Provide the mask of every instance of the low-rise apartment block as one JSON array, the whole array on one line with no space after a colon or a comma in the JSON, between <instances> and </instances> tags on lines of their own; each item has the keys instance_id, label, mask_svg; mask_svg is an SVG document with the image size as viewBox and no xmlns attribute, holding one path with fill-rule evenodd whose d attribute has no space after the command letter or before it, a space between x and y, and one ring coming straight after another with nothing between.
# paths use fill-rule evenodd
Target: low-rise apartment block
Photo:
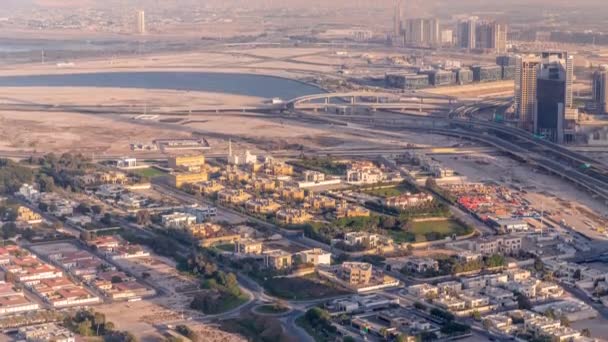
<instances>
[{"instance_id":1,"label":"low-rise apartment block","mask_svg":"<svg viewBox=\"0 0 608 342\"><path fill-rule=\"evenodd\" d=\"M270 199L253 199L246 202L245 205L246 210L252 213L267 214L275 213L281 209L281 205L277 203Z\"/></svg>"},{"instance_id":2,"label":"low-rise apartment block","mask_svg":"<svg viewBox=\"0 0 608 342\"><path fill-rule=\"evenodd\" d=\"M421 258L411 257L405 262L405 267L409 272L422 273L429 271L436 271L439 269L439 265L437 261L431 258Z\"/></svg>"},{"instance_id":3,"label":"low-rise apartment block","mask_svg":"<svg viewBox=\"0 0 608 342\"><path fill-rule=\"evenodd\" d=\"M240 234L236 233L222 227L222 226L209 222L205 222L207 223L202 223L193 225L187 228L187 230L191 235L199 240L201 246L206 247L218 244L223 244L234 243L240 240Z\"/></svg>"},{"instance_id":4,"label":"low-rise apartment block","mask_svg":"<svg viewBox=\"0 0 608 342\"><path fill-rule=\"evenodd\" d=\"M100 302L100 298L90 293L84 288L73 283L72 281L65 277L60 277L62 278L46 279L41 281L31 287L32 291L52 306L56 308L79 305L86 305Z\"/></svg>"},{"instance_id":5,"label":"low-rise apartment block","mask_svg":"<svg viewBox=\"0 0 608 342\"><path fill-rule=\"evenodd\" d=\"M438 287L425 283L409 286L407 290L409 294L417 298L435 298L439 295L439 291Z\"/></svg>"},{"instance_id":6,"label":"low-rise apartment block","mask_svg":"<svg viewBox=\"0 0 608 342\"><path fill-rule=\"evenodd\" d=\"M371 213L370 210L360 206L348 203L343 201L343 202L337 205L335 213L337 219L343 218L360 217L369 217Z\"/></svg>"},{"instance_id":7,"label":"low-rise apartment block","mask_svg":"<svg viewBox=\"0 0 608 342\"><path fill-rule=\"evenodd\" d=\"M53 323L45 323L47 324L33 325L19 328L18 333L18 338L28 342L40 342L44 341L63 342L75 342L76 340L75 335L67 329L59 326Z\"/></svg>"},{"instance_id":8,"label":"low-rise apartment block","mask_svg":"<svg viewBox=\"0 0 608 342\"><path fill-rule=\"evenodd\" d=\"M496 236L498 237L486 238L482 238L471 242L474 251L478 252L485 255L498 254L511 254L518 253L522 248L522 237L512 236Z\"/></svg>"},{"instance_id":9,"label":"low-rise apartment block","mask_svg":"<svg viewBox=\"0 0 608 342\"><path fill-rule=\"evenodd\" d=\"M155 290L149 288L139 283L132 277L127 276L125 273L117 271L111 271L99 273L93 283L94 286L102 291L106 297L116 300L135 298L140 298L155 295Z\"/></svg>"},{"instance_id":10,"label":"low-rise apartment block","mask_svg":"<svg viewBox=\"0 0 608 342\"><path fill-rule=\"evenodd\" d=\"M24 295L23 291L16 291L13 284L2 281L0 283L0 316L14 314L22 312L38 310L40 306L36 303L32 302Z\"/></svg>"},{"instance_id":11,"label":"low-rise apartment block","mask_svg":"<svg viewBox=\"0 0 608 342\"><path fill-rule=\"evenodd\" d=\"M29 208L24 206L19 206L17 210L17 214L16 221L19 222L30 224L37 224L42 222L42 216L37 213L33 211Z\"/></svg>"},{"instance_id":12,"label":"low-rise apartment block","mask_svg":"<svg viewBox=\"0 0 608 342\"><path fill-rule=\"evenodd\" d=\"M311 220L312 220L313 216L306 211L305 209L283 208L276 213L276 218L279 223L286 224L302 224Z\"/></svg>"},{"instance_id":13,"label":"low-rise apartment block","mask_svg":"<svg viewBox=\"0 0 608 342\"><path fill-rule=\"evenodd\" d=\"M251 239L241 239L235 243L235 254L254 255L258 255L262 254L263 250L263 245L262 241L255 240Z\"/></svg>"},{"instance_id":14,"label":"low-rise apartment block","mask_svg":"<svg viewBox=\"0 0 608 342\"><path fill-rule=\"evenodd\" d=\"M281 198L285 201L303 201L305 198L305 192L304 190L299 188L289 187L290 188L285 188L281 190Z\"/></svg>"},{"instance_id":15,"label":"low-rise apartment block","mask_svg":"<svg viewBox=\"0 0 608 342\"><path fill-rule=\"evenodd\" d=\"M244 203L252 198L252 196L244 191L242 190L226 189L218 192L218 200L223 204L240 204Z\"/></svg>"},{"instance_id":16,"label":"low-rise apartment block","mask_svg":"<svg viewBox=\"0 0 608 342\"><path fill-rule=\"evenodd\" d=\"M326 268L322 268L318 270L319 274L324 277L358 293L379 290L384 288L398 286L399 281L389 276L385 275L382 270L374 269L371 264L362 262L344 262L343 264Z\"/></svg>"},{"instance_id":17,"label":"low-rise apartment block","mask_svg":"<svg viewBox=\"0 0 608 342\"><path fill-rule=\"evenodd\" d=\"M383 172L375 165L371 162L367 161L368 162L353 162L347 170L346 177L346 182L350 184L373 184L381 182L385 180L385 176Z\"/></svg>"},{"instance_id":18,"label":"low-rise apartment block","mask_svg":"<svg viewBox=\"0 0 608 342\"><path fill-rule=\"evenodd\" d=\"M172 186L177 188L181 188L186 184L193 184L208 181L208 174L204 171L197 172L178 172L180 173L174 172L169 175L169 181Z\"/></svg>"},{"instance_id":19,"label":"low-rise apartment block","mask_svg":"<svg viewBox=\"0 0 608 342\"><path fill-rule=\"evenodd\" d=\"M191 186L193 189L201 193L206 196L214 195L218 193L220 191L224 189L224 186L220 183L215 180L211 180L211 181L202 182L193 184Z\"/></svg>"},{"instance_id":20,"label":"low-rise apartment block","mask_svg":"<svg viewBox=\"0 0 608 342\"><path fill-rule=\"evenodd\" d=\"M290 165L280 162L278 162L274 160L268 160L265 164L265 172L272 175L279 176L289 176L293 175L293 167Z\"/></svg>"},{"instance_id":21,"label":"low-rise apartment block","mask_svg":"<svg viewBox=\"0 0 608 342\"><path fill-rule=\"evenodd\" d=\"M331 265L331 253L325 251L319 248L313 248L315 249L305 250L296 254L301 258L302 262L307 264L311 264L315 266L322 265Z\"/></svg>"},{"instance_id":22,"label":"low-rise apartment block","mask_svg":"<svg viewBox=\"0 0 608 342\"><path fill-rule=\"evenodd\" d=\"M312 209L316 210L320 210L335 209L336 207L336 200L330 197L319 195L313 195L308 197L307 196L306 202L305 204L309 205Z\"/></svg>"},{"instance_id":23,"label":"low-rise apartment block","mask_svg":"<svg viewBox=\"0 0 608 342\"><path fill-rule=\"evenodd\" d=\"M200 171L205 164L205 157L201 153L196 155L191 155L175 156L169 157L168 162L168 166L173 169L179 169L184 170L189 172L192 171Z\"/></svg>"},{"instance_id":24,"label":"low-rise apartment block","mask_svg":"<svg viewBox=\"0 0 608 342\"><path fill-rule=\"evenodd\" d=\"M186 229L190 226L194 225L197 221L196 216L185 213L178 212L174 212L171 214L161 216L161 221L163 225L167 228L178 229Z\"/></svg>"},{"instance_id":25,"label":"low-rise apartment block","mask_svg":"<svg viewBox=\"0 0 608 342\"><path fill-rule=\"evenodd\" d=\"M269 251L263 251L264 261L264 265L269 268L277 269L278 270L292 267L292 254L281 250L273 250Z\"/></svg>"}]
</instances>

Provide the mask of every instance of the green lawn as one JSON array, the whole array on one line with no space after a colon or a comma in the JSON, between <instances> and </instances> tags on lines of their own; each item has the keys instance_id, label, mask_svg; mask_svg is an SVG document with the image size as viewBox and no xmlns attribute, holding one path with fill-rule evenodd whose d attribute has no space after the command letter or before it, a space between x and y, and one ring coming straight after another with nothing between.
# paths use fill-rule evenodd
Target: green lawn
<instances>
[{"instance_id":1,"label":"green lawn","mask_svg":"<svg viewBox=\"0 0 608 342\"><path fill-rule=\"evenodd\" d=\"M416 235L422 235L433 232L441 234L449 234L464 235L466 227L453 220L449 220L436 221L412 222L412 226L410 232Z\"/></svg>"},{"instance_id":2,"label":"green lawn","mask_svg":"<svg viewBox=\"0 0 608 342\"><path fill-rule=\"evenodd\" d=\"M364 190L364 193L374 196L383 198L394 197L408 192L413 193L417 193L416 189L410 185L405 183L403 183L392 187L388 187L375 189L368 189Z\"/></svg>"},{"instance_id":3,"label":"green lawn","mask_svg":"<svg viewBox=\"0 0 608 342\"><path fill-rule=\"evenodd\" d=\"M300 168L322 172L326 174L333 175L344 175L346 172L346 164L336 163L333 159L329 158L317 157L312 158L305 158L291 161L287 162L292 165Z\"/></svg>"},{"instance_id":4,"label":"green lawn","mask_svg":"<svg viewBox=\"0 0 608 342\"><path fill-rule=\"evenodd\" d=\"M129 172L143 177L152 178L166 175L166 173L160 170L155 168L150 167L148 168L140 169L136 169Z\"/></svg>"},{"instance_id":5,"label":"green lawn","mask_svg":"<svg viewBox=\"0 0 608 342\"><path fill-rule=\"evenodd\" d=\"M455 234L457 236L465 235L471 232L470 229L453 220L447 219L440 221L412 222L408 230L389 230L388 233L397 243L408 242L420 242L440 240Z\"/></svg>"},{"instance_id":6,"label":"green lawn","mask_svg":"<svg viewBox=\"0 0 608 342\"><path fill-rule=\"evenodd\" d=\"M215 245L214 247L222 251L230 252L234 252L235 248L235 245L233 244L222 244L220 245Z\"/></svg>"}]
</instances>

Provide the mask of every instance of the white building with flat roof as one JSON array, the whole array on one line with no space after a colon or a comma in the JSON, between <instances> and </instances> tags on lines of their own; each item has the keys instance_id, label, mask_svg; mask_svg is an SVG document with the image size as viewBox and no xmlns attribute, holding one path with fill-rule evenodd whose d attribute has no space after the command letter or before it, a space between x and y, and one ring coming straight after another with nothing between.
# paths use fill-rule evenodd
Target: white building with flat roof
<instances>
[{"instance_id":1,"label":"white building with flat roof","mask_svg":"<svg viewBox=\"0 0 608 342\"><path fill-rule=\"evenodd\" d=\"M312 264L316 266L321 265L331 265L331 253L325 251L319 248L315 248L313 249L307 250L297 253L301 258L303 263Z\"/></svg>"},{"instance_id":2,"label":"white building with flat roof","mask_svg":"<svg viewBox=\"0 0 608 342\"><path fill-rule=\"evenodd\" d=\"M193 215L185 213L178 212L174 212L171 214L161 216L161 220L163 225L167 228L182 229L194 225L197 221L197 217Z\"/></svg>"}]
</instances>

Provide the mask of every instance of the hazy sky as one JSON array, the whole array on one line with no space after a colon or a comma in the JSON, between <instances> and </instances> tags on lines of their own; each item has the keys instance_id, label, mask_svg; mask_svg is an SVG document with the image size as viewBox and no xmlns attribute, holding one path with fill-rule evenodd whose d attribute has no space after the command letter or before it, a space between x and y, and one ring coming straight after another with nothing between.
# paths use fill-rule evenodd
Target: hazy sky
<instances>
[{"instance_id":1,"label":"hazy sky","mask_svg":"<svg viewBox=\"0 0 608 342\"><path fill-rule=\"evenodd\" d=\"M173 5L180 6L196 4L198 5L221 6L248 5L246 6L260 5L266 7L303 6L313 6L334 7L338 6L349 7L388 7L393 5L394 0L3 0L1 1L5 6L13 5L26 6L37 5L45 7L100 6L132 5L169 6ZM460 5L467 7L474 5L485 7L489 7L495 5L503 6L507 5L536 4L545 4L549 6L559 4L573 6L595 6L608 8L608 2L605 0L428 0L423 2L428 4L437 5L448 5L451 7L457 7ZM416 2L421 2L418 0L404 0L406 4L411 1Z\"/></svg>"}]
</instances>

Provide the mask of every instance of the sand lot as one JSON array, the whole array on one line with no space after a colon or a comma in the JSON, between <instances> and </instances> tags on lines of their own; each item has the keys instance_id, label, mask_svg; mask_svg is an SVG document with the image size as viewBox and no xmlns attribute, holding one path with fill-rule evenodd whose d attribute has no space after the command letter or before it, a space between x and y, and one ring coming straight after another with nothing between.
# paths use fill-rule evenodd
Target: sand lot
<instances>
[{"instance_id":1,"label":"sand lot","mask_svg":"<svg viewBox=\"0 0 608 342\"><path fill-rule=\"evenodd\" d=\"M155 342L163 339L161 332L166 328L166 324L183 321L181 313L166 310L154 303L147 301L140 301L138 302L117 303L96 307L97 311L102 312L106 315L108 319L115 323L117 329L131 331L141 342ZM204 342L230 342L245 341L242 337L222 331L213 326L195 321L180 322L199 332L199 336L204 336ZM162 323L160 320L161 317L165 319Z\"/></svg>"},{"instance_id":2,"label":"sand lot","mask_svg":"<svg viewBox=\"0 0 608 342\"><path fill-rule=\"evenodd\" d=\"M240 337L220 331L213 327L196 321L197 318L202 318L201 314L191 310L188 307L195 293L199 291L199 283L197 279L180 273L176 270L174 261L155 255L150 257L116 261L124 270L134 274L141 274L145 272L150 273L149 281L161 289L164 293L155 297L138 302L116 303L100 306L95 309L104 313L115 323L118 328L133 332L143 341L154 341L160 338L159 330L164 329L167 324L178 323L186 323L206 337L205 341L242 341Z\"/></svg>"}]
</instances>

